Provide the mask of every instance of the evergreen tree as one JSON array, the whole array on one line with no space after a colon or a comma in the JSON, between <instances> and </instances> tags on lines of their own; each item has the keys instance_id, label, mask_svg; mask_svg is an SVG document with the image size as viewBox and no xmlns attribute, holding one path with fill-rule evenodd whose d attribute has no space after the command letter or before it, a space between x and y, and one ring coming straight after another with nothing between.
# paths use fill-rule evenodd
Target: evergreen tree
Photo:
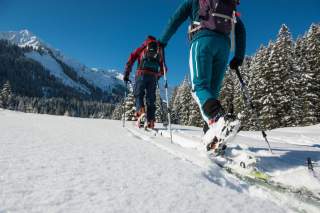
<instances>
[{"instance_id":1,"label":"evergreen tree","mask_svg":"<svg viewBox=\"0 0 320 213\"><path fill-rule=\"evenodd\" d=\"M11 105L12 93L11 86L9 81L5 81L7 82L4 84L0 93L0 97L1 101L0 102L1 106L0 107L7 109L8 108L9 110Z\"/></svg>"},{"instance_id":2,"label":"evergreen tree","mask_svg":"<svg viewBox=\"0 0 320 213\"><path fill-rule=\"evenodd\" d=\"M190 101L192 100L191 89L190 80L189 82L187 75L184 80L178 89L173 106L173 110L176 115L177 115L178 119L178 123L182 125L188 125L189 121L189 117L191 113L190 106Z\"/></svg>"},{"instance_id":3,"label":"evergreen tree","mask_svg":"<svg viewBox=\"0 0 320 213\"><path fill-rule=\"evenodd\" d=\"M114 120L119 120L123 119L123 109L124 111L123 105L123 101L118 104L116 106L112 114L111 118Z\"/></svg>"},{"instance_id":4,"label":"evergreen tree","mask_svg":"<svg viewBox=\"0 0 320 213\"><path fill-rule=\"evenodd\" d=\"M186 76L180 86L174 90L171 101L170 105L172 110L171 112L172 122L178 124L192 126L196 126L200 127L204 124L203 123L199 107L195 100L192 98L191 84L188 78L188 76Z\"/></svg>"},{"instance_id":5,"label":"evergreen tree","mask_svg":"<svg viewBox=\"0 0 320 213\"><path fill-rule=\"evenodd\" d=\"M156 93L156 109L155 116L156 122L161 123L165 122L166 120L167 122L167 109L166 105L163 101L160 94L160 90L161 89L157 88Z\"/></svg>"},{"instance_id":6,"label":"evergreen tree","mask_svg":"<svg viewBox=\"0 0 320 213\"><path fill-rule=\"evenodd\" d=\"M275 101L273 95L277 90L274 85L283 84L279 81L275 81L275 79L279 79L278 72L273 71L279 68L271 66L273 61L276 67L277 63L277 58L272 58L276 44L270 41L267 47L261 47L254 59L254 64L252 67L252 77L250 85L250 89L252 95L253 103L256 109L259 114L259 118L256 117L255 112L249 111L251 115L251 119L250 123L252 127L249 129L253 129L257 130L258 124L256 119L258 119L262 126L262 128L270 129L275 128L280 125L280 118L276 117L277 113L277 106L274 101Z\"/></svg>"},{"instance_id":7,"label":"evergreen tree","mask_svg":"<svg viewBox=\"0 0 320 213\"><path fill-rule=\"evenodd\" d=\"M133 121L136 120L135 115L136 108L135 107L135 100L134 96L132 92L129 92L129 93L126 99L125 100L124 104L125 106L125 119L129 121Z\"/></svg>"},{"instance_id":8,"label":"evergreen tree","mask_svg":"<svg viewBox=\"0 0 320 213\"><path fill-rule=\"evenodd\" d=\"M191 126L202 127L204 123L203 119L202 118L200 110L198 105L194 99L191 99L191 103L187 105L191 106L190 107L190 113L189 120L187 125ZM190 92L191 94L191 91Z\"/></svg>"},{"instance_id":9,"label":"evergreen tree","mask_svg":"<svg viewBox=\"0 0 320 213\"><path fill-rule=\"evenodd\" d=\"M310 110L315 112L309 112L312 114L305 119L309 124L315 123L314 117L316 117L318 122L320 122L320 107L319 109L320 103L320 61L320 25L312 24L307 34L306 39L306 53L305 58L308 63L310 70L306 74L306 76L304 76L305 82L309 88L308 87L309 96L306 101L309 102L303 105L309 105ZM309 80L305 79L309 77Z\"/></svg>"},{"instance_id":10,"label":"evergreen tree","mask_svg":"<svg viewBox=\"0 0 320 213\"><path fill-rule=\"evenodd\" d=\"M235 85L234 75L232 75L232 71L229 69L226 74L225 76L223 85L221 90L220 99L221 103L225 110L226 108L227 110L232 107L234 108L233 104L235 96Z\"/></svg>"},{"instance_id":11,"label":"evergreen tree","mask_svg":"<svg viewBox=\"0 0 320 213\"><path fill-rule=\"evenodd\" d=\"M243 129L244 128L255 127L255 120L253 120L253 116L254 112L252 112L251 108L247 106L247 104L244 100L244 96L239 79L235 72L233 70L232 73L232 78L234 86L234 98L233 102L229 105L227 109L228 111L226 112L232 113L234 110L233 114L238 115L240 116ZM255 77L252 69L251 68L252 60L254 60L250 57L246 57L243 64L240 68L240 72L247 86L247 90L251 98L253 97L252 91L252 84L254 77Z\"/></svg>"},{"instance_id":12,"label":"evergreen tree","mask_svg":"<svg viewBox=\"0 0 320 213\"><path fill-rule=\"evenodd\" d=\"M175 87L173 90L172 96L171 96L169 104L169 109L167 110L170 110L171 122L175 124L178 124L178 117L177 112L174 106L175 105L178 91L178 87Z\"/></svg>"},{"instance_id":13,"label":"evergreen tree","mask_svg":"<svg viewBox=\"0 0 320 213\"><path fill-rule=\"evenodd\" d=\"M275 43L271 48L271 54L268 62L269 70L267 70L267 74L264 79L266 83L266 87L261 91L265 91L265 93L262 97L261 101L263 105L261 112L263 116L263 123L267 124L269 122L270 116L278 121L272 121L265 127L270 128L292 126L295 122L293 116L294 111L292 107L294 100L295 93L293 88L296 83L293 77L296 71L294 60L294 55L293 42L289 30L287 26L283 25L280 30L277 39ZM270 112L274 112L274 115L269 115ZM273 101L277 104L274 104L270 101ZM275 107L277 109L268 109ZM273 95L272 99L269 98Z\"/></svg>"},{"instance_id":14,"label":"evergreen tree","mask_svg":"<svg viewBox=\"0 0 320 213\"><path fill-rule=\"evenodd\" d=\"M296 96L294 97L294 101L293 105L294 105L295 112L294 112L296 119L295 125L302 125L304 116L303 110L304 108L305 97L304 97L303 93L308 90L306 86L305 79L304 79L306 72L310 72L310 68L308 65L308 63L305 58L306 44L305 39L300 37L301 38L298 38L295 44L294 51L295 60L297 64L297 69L296 76L295 76L298 80L298 87L295 88L295 92Z\"/></svg>"}]
</instances>

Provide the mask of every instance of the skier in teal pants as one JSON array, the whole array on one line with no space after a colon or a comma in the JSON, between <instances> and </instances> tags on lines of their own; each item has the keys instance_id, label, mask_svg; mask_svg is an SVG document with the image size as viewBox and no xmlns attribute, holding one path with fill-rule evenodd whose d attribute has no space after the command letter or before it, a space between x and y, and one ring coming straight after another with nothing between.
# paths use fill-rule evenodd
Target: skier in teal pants
<instances>
[{"instance_id":1,"label":"skier in teal pants","mask_svg":"<svg viewBox=\"0 0 320 213\"><path fill-rule=\"evenodd\" d=\"M240 3L239 0L185 0L175 13L171 18L161 38L159 39L164 48L170 39L184 21L189 17L191 21L189 28L189 36L191 44L190 51L190 57L189 62L193 96L198 104L203 118L210 128L224 115L222 107L218 99L228 62L230 51L235 45L235 55L230 64L230 69L235 69L242 65L244 59L246 42L246 35L245 28L236 11L236 6Z\"/></svg>"}]
</instances>

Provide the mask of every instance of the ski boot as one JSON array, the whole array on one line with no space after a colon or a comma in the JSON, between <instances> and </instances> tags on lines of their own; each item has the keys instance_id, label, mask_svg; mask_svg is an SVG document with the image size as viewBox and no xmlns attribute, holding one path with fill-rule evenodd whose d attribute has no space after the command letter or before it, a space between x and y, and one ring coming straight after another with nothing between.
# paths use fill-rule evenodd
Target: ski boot
<instances>
[{"instance_id":1,"label":"ski boot","mask_svg":"<svg viewBox=\"0 0 320 213\"><path fill-rule=\"evenodd\" d=\"M227 116L220 117L218 121L214 124L209 125L210 127L208 131L203 138L203 142L207 145L206 146L207 151L211 151L217 156L224 155L227 146L226 144L232 140L236 135L237 134L241 124L239 120L233 120L226 115Z\"/></svg>"},{"instance_id":2,"label":"ski boot","mask_svg":"<svg viewBox=\"0 0 320 213\"><path fill-rule=\"evenodd\" d=\"M155 125L155 123L152 119L151 121L148 121L147 124L147 128L150 129L154 129Z\"/></svg>"},{"instance_id":3,"label":"ski boot","mask_svg":"<svg viewBox=\"0 0 320 213\"><path fill-rule=\"evenodd\" d=\"M147 124L146 120L146 116L144 108L141 108L135 115L137 120L136 122L136 126L139 128L145 127L144 126L146 122Z\"/></svg>"},{"instance_id":4,"label":"ski boot","mask_svg":"<svg viewBox=\"0 0 320 213\"><path fill-rule=\"evenodd\" d=\"M206 114L211 115L211 119L209 120L208 125L209 129L206 129L206 132L202 139L202 140L206 147L206 150L214 153L216 156L223 155L227 147L226 143L235 136L240 126L240 122L238 120L234 120L234 116L228 115L230 114L225 114L223 108L218 100L209 100L204 106L204 110Z\"/></svg>"}]
</instances>

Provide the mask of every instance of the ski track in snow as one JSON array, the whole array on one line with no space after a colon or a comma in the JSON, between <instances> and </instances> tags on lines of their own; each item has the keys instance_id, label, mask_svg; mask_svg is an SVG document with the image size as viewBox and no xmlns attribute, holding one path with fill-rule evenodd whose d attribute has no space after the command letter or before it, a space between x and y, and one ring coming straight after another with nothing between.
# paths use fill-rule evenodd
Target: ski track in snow
<instances>
[{"instance_id":1,"label":"ski track in snow","mask_svg":"<svg viewBox=\"0 0 320 213\"><path fill-rule=\"evenodd\" d=\"M288 212L287 207L278 205L268 200L251 196L246 185L225 177L218 168L213 168L210 173L203 168L163 151L154 145L132 136L126 129L121 128L121 122L115 121L85 119L27 114L0 110L0 213L15 212L213 212L213 207L221 212L277 212Z\"/></svg>"},{"instance_id":2,"label":"ski track in snow","mask_svg":"<svg viewBox=\"0 0 320 213\"><path fill-rule=\"evenodd\" d=\"M252 160L246 158L249 156L254 156L258 159L258 167L263 156L268 163L262 166L268 169L271 167L277 172L268 174L272 176L272 180L289 188L294 188L294 191L306 188L319 198L320 181L318 168L313 172L308 171L306 164L298 168L295 164L298 158L301 162L301 156L297 156L297 158L289 159L278 150L274 151L274 155L270 155L266 145L262 146L260 141L248 141L247 138L238 137L228 145L231 149L231 157L238 162L243 161L248 163ZM203 134L201 128L173 126L173 132L172 136L174 145L170 144L170 135L168 131L160 127L157 134L153 133L147 133L143 130L138 130L129 123L129 131L144 140L152 143L166 151L181 158L182 159L193 163L207 170L203 175L219 185L230 187L234 189L238 189L229 178L224 175L218 175L217 169L215 165L208 161L206 154L199 155L199 150L202 154L204 148L200 141L201 135ZM286 195L273 191L269 191L269 189L263 189L268 191L273 195L267 199L289 206L299 212L319 212L320 205L317 201L307 204L299 198L290 193ZM250 193L256 196L261 196L261 192L257 192L256 187L246 188ZM254 147L264 147L256 153L250 151L248 144ZM237 168L237 172L244 174L247 172L238 166L240 165L233 165L232 168ZM280 147L293 148L291 144L280 144ZM159 139L159 134L167 138L167 143L164 143L163 139ZM308 155L308 149L304 149L299 151ZM276 147L275 142L271 145ZM289 169L294 166L296 169ZM268 193L264 190L263 194ZM309 200L311 198L303 198ZM312 146L309 149L314 149ZM286 162L284 165L282 161Z\"/></svg>"},{"instance_id":3,"label":"ski track in snow","mask_svg":"<svg viewBox=\"0 0 320 213\"><path fill-rule=\"evenodd\" d=\"M305 187L312 191L320 197L320 151L319 147L320 137L319 129L320 125L308 127L278 129L268 132L268 139L273 150L273 156L269 152L266 143L262 137L260 132L240 132L236 138L227 146L233 148L233 152L246 150L248 154L258 157L259 162L258 167L272 176L274 181L298 188ZM174 135L183 137L185 141L181 143L184 147L192 147L192 145L186 145L184 144L191 144L197 137L200 140L202 134L201 130L192 127L189 129L179 129L179 127L173 127ZM309 156L315 163L315 167L313 172L308 170L306 161ZM198 144L193 142L193 148L197 148Z\"/></svg>"}]
</instances>

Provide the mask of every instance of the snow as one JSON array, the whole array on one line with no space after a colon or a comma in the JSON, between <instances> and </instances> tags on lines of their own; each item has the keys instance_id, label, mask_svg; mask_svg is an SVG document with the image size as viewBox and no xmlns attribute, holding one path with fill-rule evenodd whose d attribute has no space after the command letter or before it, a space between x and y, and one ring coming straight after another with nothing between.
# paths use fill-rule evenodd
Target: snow
<instances>
[{"instance_id":1,"label":"snow","mask_svg":"<svg viewBox=\"0 0 320 213\"><path fill-rule=\"evenodd\" d=\"M286 205L291 201L284 202L284 199L277 199L270 193L260 188L249 185L227 174L217 166L209 161L202 152L170 143L165 137L155 136L133 128L133 123L127 123L127 128L121 128L121 121L86 119L30 114L0 110L0 212L213 212L217 211L222 212L294 212L292 208ZM198 138L199 128L179 128L182 134L187 131L191 138ZM316 212L315 208L309 207L307 212ZM308 208L303 204L298 204L301 208Z\"/></svg>"},{"instance_id":2,"label":"snow","mask_svg":"<svg viewBox=\"0 0 320 213\"><path fill-rule=\"evenodd\" d=\"M41 45L42 41L39 39L29 31L25 29L18 32L13 31L5 32L1 32L0 35L0 39L8 40L14 43L19 45L21 47L25 47L27 46L35 48L33 49L38 49Z\"/></svg>"},{"instance_id":3,"label":"snow","mask_svg":"<svg viewBox=\"0 0 320 213\"><path fill-rule=\"evenodd\" d=\"M317 197L316 205L312 207L301 206L301 201L292 201L296 198L273 194L277 197L278 201L293 208L299 209L299 211L314 212L319 212L320 208L320 166L320 149L318 145L311 142L316 138L320 139L320 133L318 130L319 125L309 127L278 129L267 133L273 149L273 154L270 153L266 144L262 138L260 132L243 132L239 133L235 140L228 144L227 156L233 159L237 164L232 163L229 167L236 170L240 175L249 175L252 170L249 168L255 165L258 169L268 175L270 181L280 185L286 187L291 191L307 191ZM204 168L207 166L206 162L207 156L198 152L205 149L201 142L202 133L200 128L189 127L173 126L173 144L183 148L179 151L176 147L172 148L170 144L164 144L162 139L158 140L155 136L150 138L144 136L141 132L137 134L142 138L179 157ZM298 133L303 135L305 131L305 140L298 143L293 136L289 137L291 133ZM314 162L314 171L309 171L305 162L309 156ZM274 135L280 135L288 140L279 142L275 140ZM160 130L160 134L167 138L171 137L167 130ZM241 168L239 162L245 162L248 169ZM298 206L291 206L296 203ZM307 198L309 201L311 198ZM131 131L136 132L136 130Z\"/></svg>"},{"instance_id":4,"label":"snow","mask_svg":"<svg viewBox=\"0 0 320 213\"><path fill-rule=\"evenodd\" d=\"M83 72L78 72L79 75L83 77L91 83L104 91L109 91L114 87L118 85L124 85L123 82L123 75L120 73L114 70L108 71L110 70L94 69L85 68L81 71Z\"/></svg>"},{"instance_id":5,"label":"snow","mask_svg":"<svg viewBox=\"0 0 320 213\"><path fill-rule=\"evenodd\" d=\"M87 90L84 85L80 85L76 82L74 82L64 74L63 76L61 73L61 67L53 66L53 63L58 63L51 60L55 60L49 54L48 50L58 59L75 70L79 76L84 78L90 83L104 91L110 92L114 87L119 85L123 85L123 75L115 70L92 69L77 61L76 60L66 56L63 53L47 44L37 37L31 32L27 30L18 31L0 32L0 39L7 40L21 47L25 47L27 46L32 47L36 50L40 49L47 54L42 55L36 53L38 52L31 52L26 55L31 56L37 61L46 65L51 64L48 68L52 68L49 70L58 76L66 85L78 88L81 87L81 90Z\"/></svg>"},{"instance_id":6,"label":"snow","mask_svg":"<svg viewBox=\"0 0 320 213\"><path fill-rule=\"evenodd\" d=\"M320 197L320 167L316 167L320 165L320 125L314 125L316 126L277 129L267 132L268 138L269 141L273 150L273 155L268 150L268 146L262 137L261 132L240 132L236 138L228 145L232 151L230 155L235 159L239 158L238 163L243 158L247 156L254 156L258 161L257 166L269 175L271 176L271 180L296 188L306 188ZM202 133L200 129L189 127L185 127L182 129L178 126L174 126L173 139L174 143L186 148L190 148L199 150L204 146L198 141L201 141ZM307 158L311 158L314 162L316 166L314 172L309 171L307 168ZM169 137L169 133L165 132L163 134L167 137Z\"/></svg>"},{"instance_id":7,"label":"snow","mask_svg":"<svg viewBox=\"0 0 320 213\"><path fill-rule=\"evenodd\" d=\"M25 52L25 56L38 62L46 69L50 72L50 74L61 80L62 83L66 85L80 90L83 92L89 93L88 89L84 86L78 83L77 83L68 77L64 72L60 65L54 58L47 54L46 53L42 54L42 55L35 51L30 52L26 53Z\"/></svg>"}]
</instances>

